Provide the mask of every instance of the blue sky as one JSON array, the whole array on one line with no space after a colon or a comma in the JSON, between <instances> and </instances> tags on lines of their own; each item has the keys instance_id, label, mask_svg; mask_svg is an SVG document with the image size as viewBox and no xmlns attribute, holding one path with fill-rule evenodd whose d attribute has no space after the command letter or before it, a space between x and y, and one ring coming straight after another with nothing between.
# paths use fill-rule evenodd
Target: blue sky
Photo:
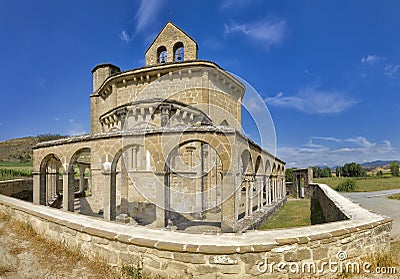
<instances>
[{"instance_id":1,"label":"blue sky","mask_svg":"<svg viewBox=\"0 0 400 279\"><path fill-rule=\"evenodd\" d=\"M260 94L267 105L276 126L278 155L287 162L287 166L334 165L354 161L360 162L381 159L400 159L400 133L398 128L400 119L400 38L398 30L400 23L400 1L300 1L229 0L215 1L122 0L116 1L94 0L79 1L75 0L2 0L0 4L0 66L1 99L0 106L0 140L46 133L77 134L90 132L89 113L89 96L91 92L91 70L97 63L110 62L126 70L144 66L144 51L169 19L193 37L199 44L199 58L214 61L227 70L247 80Z\"/></svg>"}]
</instances>

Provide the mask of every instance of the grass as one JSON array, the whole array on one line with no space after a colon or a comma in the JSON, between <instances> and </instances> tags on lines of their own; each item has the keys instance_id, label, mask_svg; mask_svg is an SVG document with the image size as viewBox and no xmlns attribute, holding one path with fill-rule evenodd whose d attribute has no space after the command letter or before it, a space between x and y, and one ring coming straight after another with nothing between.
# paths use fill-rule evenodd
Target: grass
<instances>
[{"instance_id":1,"label":"grass","mask_svg":"<svg viewBox=\"0 0 400 279\"><path fill-rule=\"evenodd\" d=\"M28 170L32 170L33 166L32 162L21 162L23 163L17 162L12 162L4 161L0 160L0 168L9 169L19 169Z\"/></svg>"},{"instance_id":2,"label":"grass","mask_svg":"<svg viewBox=\"0 0 400 279\"><path fill-rule=\"evenodd\" d=\"M288 200L286 204L268 221L258 230L264 230L282 228L296 227L303 226L307 226L311 225L310 199L303 199L299 200Z\"/></svg>"},{"instance_id":3,"label":"grass","mask_svg":"<svg viewBox=\"0 0 400 279\"><path fill-rule=\"evenodd\" d=\"M375 191L388 190L400 188L400 177L364 177L360 178L351 178L356 184L356 188L355 192L366 192ZM331 188L336 189L339 184L345 181L350 178L345 177L331 177L327 178L316 178L312 181L316 183L326 184L330 186Z\"/></svg>"},{"instance_id":4,"label":"grass","mask_svg":"<svg viewBox=\"0 0 400 279\"><path fill-rule=\"evenodd\" d=\"M400 200L400 194L395 194L388 196L389 200L390 199Z\"/></svg>"}]
</instances>

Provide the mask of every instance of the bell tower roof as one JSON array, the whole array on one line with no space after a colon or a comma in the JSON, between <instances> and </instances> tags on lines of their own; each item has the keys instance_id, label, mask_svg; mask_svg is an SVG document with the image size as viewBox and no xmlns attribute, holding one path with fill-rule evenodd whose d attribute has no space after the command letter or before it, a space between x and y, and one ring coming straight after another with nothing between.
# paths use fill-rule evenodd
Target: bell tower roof
<instances>
[{"instance_id":1,"label":"bell tower roof","mask_svg":"<svg viewBox=\"0 0 400 279\"><path fill-rule=\"evenodd\" d=\"M187 34L177 26L171 22L168 22L154 40L147 50L145 54L146 58L146 66L153 66L159 64L174 62L180 62L190 60L197 60L197 56L198 46L196 42Z\"/></svg>"}]
</instances>

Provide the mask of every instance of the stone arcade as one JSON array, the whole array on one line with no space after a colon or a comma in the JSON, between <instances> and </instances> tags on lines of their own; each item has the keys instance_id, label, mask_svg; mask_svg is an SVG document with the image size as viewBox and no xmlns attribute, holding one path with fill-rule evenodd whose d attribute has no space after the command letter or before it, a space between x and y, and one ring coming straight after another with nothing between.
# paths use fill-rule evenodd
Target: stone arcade
<instances>
[{"instance_id":1,"label":"stone arcade","mask_svg":"<svg viewBox=\"0 0 400 279\"><path fill-rule=\"evenodd\" d=\"M189 230L195 228L215 229L225 232L239 231L239 221L251 219L255 211L262 212L267 208L272 208L285 199L286 193L284 174L285 163L257 145L242 133L241 119L242 101L245 90L244 85L215 63L197 59L198 46L193 39L169 21L146 51L146 67L121 72L118 67L110 64L100 64L93 69L93 92L90 96L91 112L91 134L79 136L38 144L34 149L34 203L51 206L95 216L102 214L105 220L120 220L156 228L175 227L180 230Z\"/></svg>"}]
</instances>

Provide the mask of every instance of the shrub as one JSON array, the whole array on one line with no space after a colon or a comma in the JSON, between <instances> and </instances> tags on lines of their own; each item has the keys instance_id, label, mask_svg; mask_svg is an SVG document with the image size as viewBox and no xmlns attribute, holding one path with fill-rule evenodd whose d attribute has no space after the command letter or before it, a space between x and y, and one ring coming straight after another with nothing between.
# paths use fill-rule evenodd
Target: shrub
<instances>
[{"instance_id":1,"label":"shrub","mask_svg":"<svg viewBox=\"0 0 400 279\"><path fill-rule=\"evenodd\" d=\"M356 184L354 180L350 180L350 179L341 183L336 187L336 191L341 192L354 192L356 187Z\"/></svg>"}]
</instances>

